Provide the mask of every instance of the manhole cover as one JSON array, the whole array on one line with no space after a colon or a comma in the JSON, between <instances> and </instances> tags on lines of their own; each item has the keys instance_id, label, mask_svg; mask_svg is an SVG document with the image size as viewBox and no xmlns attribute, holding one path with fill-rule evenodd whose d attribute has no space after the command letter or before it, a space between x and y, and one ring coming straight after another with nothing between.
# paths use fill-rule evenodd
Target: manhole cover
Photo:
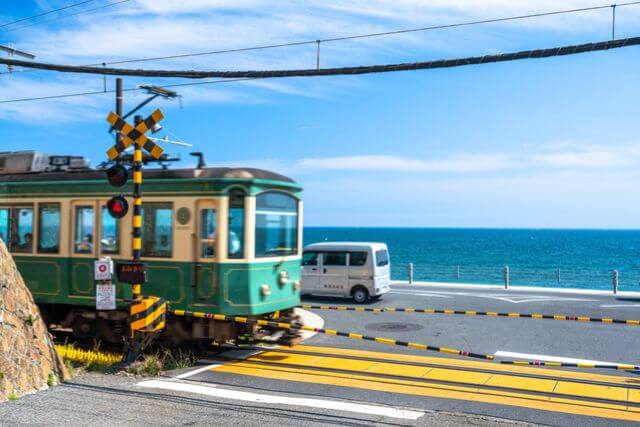
<instances>
[{"instance_id":1,"label":"manhole cover","mask_svg":"<svg viewBox=\"0 0 640 427\"><path fill-rule=\"evenodd\" d=\"M382 323L374 323L365 325L365 328L369 330L391 332L396 332L415 331L423 329L423 326L418 324L407 323L387 322Z\"/></svg>"}]
</instances>

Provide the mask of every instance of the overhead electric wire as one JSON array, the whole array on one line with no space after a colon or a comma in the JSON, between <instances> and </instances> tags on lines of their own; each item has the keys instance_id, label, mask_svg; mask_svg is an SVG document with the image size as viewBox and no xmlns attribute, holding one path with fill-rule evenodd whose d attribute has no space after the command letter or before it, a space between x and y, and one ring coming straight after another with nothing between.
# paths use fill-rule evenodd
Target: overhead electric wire
<instances>
[{"instance_id":1,"label":"overhead electric wire","mask_svg":"<svg viewBox=\"0 0 640 427\"><path fill-rule=\"evenodd\" d=\"M105 4L94 8L83 10L73 13L59 16L49 19L40 21L17 27L4 30L4 32L11 32L19 30L25 28L46 23L83 14L91 13L112 6L116 6L116 5L131 1L132 0L121 0Z\"/></svg>"},{"instance_id":2,"label":"overhead electric wire","mask_svg":"<svg viewBox=\"0 0 640 427\"><path fill-rule=\"evenodd\" d=\"M236 48L190 53L151 57L87 64L85 66L116 65L138 62L144 62L173 59L177 59L218 54L232 53L279 48L349 40L393 35L442 29L511 21L516 20L557 15L575 13L587 11L600 10L610 8L614 5L609 4L596 6L535 13L515 16L495 18L483 20L468 21L459 23L445 24L415 28L363 34L293 42L288 42L240 48ZM640 5L640 1L627 2L615 4L616 7ZM26 71L37 71L35 70L23 70ZM0 74L9 74L6 72Z\"/></svg>"},{"instance_id":3,"label":"overhead electric wire","mask_svg":"<svg viewBox=\"0 0 640 427\"><path fill-rule=\"evenodd\" d=\"M115 93L115 90L102 90L98 91L93 91L74 93L26 98L22 98L7 100L0 100L0 104L7 103L12 103L33 101L44 100L59 99L84 96ZM163 88L179 87L186 86L192 86L223 83L230 83L244 81L255 80L257 79L242 78L237 79L229 79L183 83L162 85ZM124 92L141 91L146 90L138 87L129 88L123 89Z\"/></svg>"},{"instance_id":4,"label":"overhead electric wire","mask_svg":"<svg viewBox=\"0 0 640 427\"><path fill-rule=\"evenodd\" d=\"M15 20L4 24L0 24L0 28L2 28L21 22L34 19L54 13L92 2L97 0L86 0L72 4L59 8L47 11L42 13L27 17Z\"/></svg>"},{"instance_id":5,"label":"overhead electric wire","mask_svg":"<svg viewBox=\"0 0 640 427\"><path fill-rule=\"evenodd\" d=\"M0 63L12 66L17 66L69 73L146 77L181 78L199 79L204 78L273 78L351 75L445 68L528 59L545 58L557 56L563 56L640 45L640 37L634 37L607 41L542 49L534 49L510 53L486 55L453 59L444 59L419 62L328 68L269 70L213 71L123 69L108 67L94 67L53 64L6 58L0 58Z\"/></svg>"}]
</instances>

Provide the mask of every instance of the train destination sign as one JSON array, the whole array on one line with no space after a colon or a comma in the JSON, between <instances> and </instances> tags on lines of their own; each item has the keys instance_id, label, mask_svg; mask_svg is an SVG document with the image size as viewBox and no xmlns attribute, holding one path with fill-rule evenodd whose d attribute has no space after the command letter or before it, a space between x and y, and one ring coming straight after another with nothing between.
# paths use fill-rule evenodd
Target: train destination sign
<instances>
[{"instance_id":1,"label":"train destination sign","mask_svg":"<svg viewBox=\"0 0 640 427\"><path fill-rule=\"evenodd\" d=\"M146 267L144 263L138 262L132 262L120 261L116 263L116 271L117 277L119 282L123 283L134 284L142 284L147 282L146 274Z\"/></svg>"}]
</instances>

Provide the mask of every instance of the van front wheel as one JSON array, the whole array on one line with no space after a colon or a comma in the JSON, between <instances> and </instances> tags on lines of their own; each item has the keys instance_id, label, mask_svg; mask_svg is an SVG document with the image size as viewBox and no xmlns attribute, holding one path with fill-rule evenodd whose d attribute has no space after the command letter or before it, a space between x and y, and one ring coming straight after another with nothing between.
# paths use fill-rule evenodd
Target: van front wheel
<instances>
[{"instance_id":1,"label":"van front wheel","mask_svg":"<svg viewBox=\"0 0 640 427\"><path fill-rule=\"evenodd\" d=\"M357 287L352 290L352 296L355 302L361 304L361 303L365 303L369 298L369 292L363 287Z\"/></svg>"}]
</instances>

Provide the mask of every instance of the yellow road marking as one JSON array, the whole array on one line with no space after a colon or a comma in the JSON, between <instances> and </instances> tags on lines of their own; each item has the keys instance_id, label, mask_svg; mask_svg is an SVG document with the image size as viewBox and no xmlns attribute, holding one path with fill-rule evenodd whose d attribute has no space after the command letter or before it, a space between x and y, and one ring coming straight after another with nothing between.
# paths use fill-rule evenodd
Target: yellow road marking
<instances>
[{"instance_id":1,"label":"yellow road marking","mask_svg":"<svg viewBox=\"0 0 640 427\"><path fill-rule=\"evenodd\" d=\"M461 367L488 370L500 373L514 373L561 378L604 382L622 385L640 385L638 378L601 374L590 372L583 372L526 366L502 365L496 363L439 357L410 355L408 354L390 353L317 346L297 345L292 350L316 354L332 356L344 356L381 359L391 361L420 363L448 367Z\"/></svg>"},{"instance_id":2,"label":"yellow road marking","mask_svg":"<svg viewBox=\"0 0 640 427\"><path fill-rule=\"evenodd\" d=\"M415 381L374 377L357 374L350 374L277 366L262 366L246 361L227 364L217 367L214 372L219 372L281 380L321 384L370 390L428 397L462 400L493 404L532 408L549 411L630 421L640 421L640 413L633 411L627 411L626 404L608 404L596 402L588 402L567 398L551 398L540 395L533 395L472 387L465 387Z\"/></svg>"}]
</instances>

